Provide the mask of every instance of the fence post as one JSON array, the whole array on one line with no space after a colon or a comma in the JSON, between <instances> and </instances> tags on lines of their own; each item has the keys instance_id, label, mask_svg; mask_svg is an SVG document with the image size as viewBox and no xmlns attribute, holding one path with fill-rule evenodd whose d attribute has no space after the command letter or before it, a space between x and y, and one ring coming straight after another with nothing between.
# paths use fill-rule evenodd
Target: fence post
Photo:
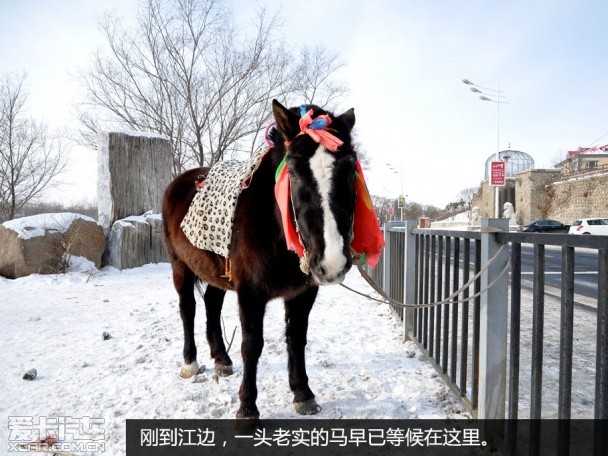
<instances>
[{"instance_id":1,"label":"fence post","mask_svg":"<svg viewBox=\"0 0 608 456\"><path fill-rule=\"evenodd\" d=\"M495 279L495 284L481 295L480 312L479 384L478 408L477 419L505 419L506 385L507 333L508 314L508 273L498 278L508 259L508 249L505 249L483 273L481 279L481 289L485 290ZM508 219L481 219L481 267L485 267L490 259L495 255L501 246L497 241L493 233L493 229L508 230Z\"/></svg>"},{"instance_id":2,"label":"fence post","mask_svg":"<svg viewBox=\"0 0 608 456\"><path fill-rule=\"evenodd\" d=\"M409 304L415 303L416 297L415 293L416 277L415 265L416 263L416 235L412 232L417 226L417 220L405 220L404 261L404 288L403 293L404 299L404 303ZM405 340L411 340L409 332L414 330L414 314L415 310L412 308L404 308L403 331Z\"/></svg>"},{"instance_id":3,"label":"fence post","mask_svg":"<svg viewBox=\"0 0 608 456\"><path fill-rule=\"evenodd\" d=\"M391 268L391 241L390 230L391 226L390 222L386 222L383 227L385 243L383 259L383 271L382 284L381 284L383 291L390 295Z\"/></svg>"}]
</instances>

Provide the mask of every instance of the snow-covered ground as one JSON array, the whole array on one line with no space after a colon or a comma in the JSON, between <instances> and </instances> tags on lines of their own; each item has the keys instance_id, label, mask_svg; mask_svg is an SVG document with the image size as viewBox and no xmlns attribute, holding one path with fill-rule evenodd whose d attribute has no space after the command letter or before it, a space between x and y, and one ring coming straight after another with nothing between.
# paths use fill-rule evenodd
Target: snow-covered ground
<instances>
[{"instance_id":1,"label":"snow-covered ground","mask_svg":"<svg viewBox=\"0 0 608 456\"><path fill-rule=\"evenodd\" d=\"M227 293L224 309L225 328L229 336L238 327L230 352L235 365L235 374L226 378L215 378L204 334L205 322L201 298L196 326L200 363L208 368L192 379L184 380L178 374L182 349L182 328L169 264L161 264L120 271L109 267L97 272L89 262L73 260L71 272L59 275L35 275L16 280L0 279L0 354L2 362L0 381L0 455L4 452L11 433L7 425L10 417L65 417L89 417L105 419L106 454L125 454L125 419L130 418L234 418L238 405L238 389L243 375L239 350L241 339L235 293ZM311 387L324 410L315 418L467 418L467 413L413 344L402 340L399 322L388 307L352 293L339 286L322 287L311 315L307 351L307 364ZM283 309L281 301L271 301L268 306L265 322L265 344L258 371L259 407L262 418L300 418L294 411L287 378ZM372 292L354 269L345 280L347 285L366 292ZM24 373L34 367L39 375L32 381L22 380ZM109 333L112 337L103 341L103 332Z\"/></svg>"}]
</instances>

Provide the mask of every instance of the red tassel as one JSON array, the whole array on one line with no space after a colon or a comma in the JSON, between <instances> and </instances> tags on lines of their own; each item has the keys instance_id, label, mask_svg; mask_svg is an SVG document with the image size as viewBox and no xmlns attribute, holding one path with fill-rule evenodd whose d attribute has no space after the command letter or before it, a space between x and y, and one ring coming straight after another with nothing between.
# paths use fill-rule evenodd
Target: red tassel
<instances>
[{"instance_id":1,"label":"red tassel","mask_svg":"<svg viewBox=\"0 0 608 456\"><path fill-rule=\"evenodd\" d=\"M358 253L364 254L365 260L370 267L375 267L379 260L380 255L385 244L384 236L380 228L376 214L365 181L362 168L358 159L357 162L357 174L355 178L355 188L356 194L353 232L354 236L351 245L354 251Z\"/></svg>"},{"instance_id":2,"label":"red tassel","mask_svg":"<svg viewBox=\"0 0 608 456\"><path fill-rule=\"evenodd\" d=\"M281 217L288 250L296 251L299 257L302 257L304 253L304 248L301 243L298 234L291 217L291 209L290 186L288 170L287 166L284 162L282 168L280 169L276 178L275 189L275 198L278 204L281 213Z\"/></svg>"}]
</instances>

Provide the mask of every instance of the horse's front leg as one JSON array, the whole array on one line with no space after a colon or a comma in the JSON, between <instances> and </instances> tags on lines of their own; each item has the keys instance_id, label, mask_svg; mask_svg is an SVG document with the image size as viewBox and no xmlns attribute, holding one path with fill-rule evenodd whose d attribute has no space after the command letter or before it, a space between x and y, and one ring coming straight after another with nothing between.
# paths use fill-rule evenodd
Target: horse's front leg
<instances>
[{"instance_id":1,"label":"horse's front leg","mask_svg":"<svg viewBox=\"0 0 608 456\"><path fill-rule=\"evenodd\" d=\"M263 348L264 343L263 336L263 319L268 298L259 296L260 295L250 290L238 290L239 309L242 331L242 338L241 351L243 362L243 377L241 386L239 391L240 403L240 407L236 414L237 418L259 418L259 412L256 405L257 393L256 376L257 378L257 364Z\"/></svg>"},{"instance_id":2,"label":"horse's front leg","mask_svg":"<svg viewBox=\"0 0 608 456\"><path fill-rule=\"evenodd\" d=\"M294 395L294 406L297 413L304 415L313 415L320 412L321 408L315 400L315 396L309 387L305 359L305 347L307 343L307 334L309 315L317 295L318 287L312 287L293 299L285 300L286 337L288 356L289 383Z\"/></svg>"}]
</instances>

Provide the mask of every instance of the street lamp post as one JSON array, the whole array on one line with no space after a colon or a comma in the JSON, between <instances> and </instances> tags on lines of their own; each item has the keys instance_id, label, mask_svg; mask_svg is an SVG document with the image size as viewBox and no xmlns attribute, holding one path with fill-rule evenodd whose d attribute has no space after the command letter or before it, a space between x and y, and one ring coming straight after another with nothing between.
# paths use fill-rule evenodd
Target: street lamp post
<instances>
[{"instance_id":1,"label":"street lamp post","mask_svg":"<svg viewBox=\"0 0 608 456\"><path fill-rule=\"evenodd\" d=\"M500 90L499 78L497 78L497 85L496 90L480 86L467 79L462 80L463 83L470 86L470 90L475 93L480 94L479 97L482 101L488 101L495 102L497 107L497 138L496 157L496 161L500 161L500 105L503 104L508 103ZM495 193L494 197L495 201L495 218L499 218L499 187L495 185Z\"/></svg>"},{"instance_id":2,"label":"street lamp post","mask_svg":"<svg viewBox=\"0 0 608 456\"><path fill-rule=\"evenodd\" d=\"M403 163L401 163L401 168L399 171L393 167L391 163L386 163L387 167L395 174L399 174L399 178L400 192L397 199L398 204L397 205L400 210L400 220L403 220L404 199L403 194L403 184L402 175L403 167ZM403 201L403 206L401 203L402 199Z\"/></svg>"}]
</instances>

